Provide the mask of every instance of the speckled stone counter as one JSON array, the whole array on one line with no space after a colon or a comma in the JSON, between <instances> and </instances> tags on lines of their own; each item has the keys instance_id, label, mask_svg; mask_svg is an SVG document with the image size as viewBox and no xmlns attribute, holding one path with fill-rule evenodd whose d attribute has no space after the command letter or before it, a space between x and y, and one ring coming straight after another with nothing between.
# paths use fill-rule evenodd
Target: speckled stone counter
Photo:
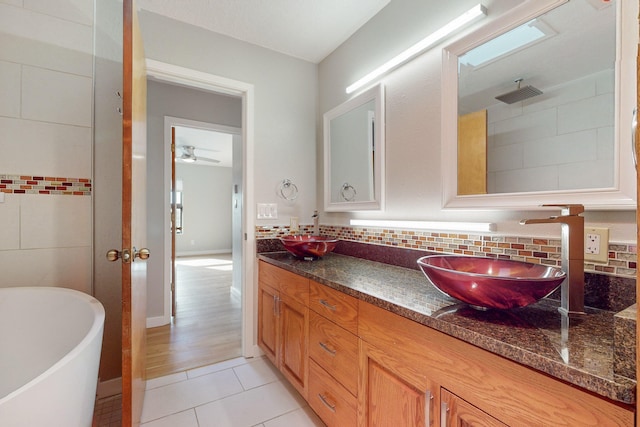
<instances>
[{"instance_id":1,"label":"speckled stone counter","mask_svg":"<svg viewBox=\"0 0 640 427\"><path fill-rule=\"evenodd\" d=\"M567 319L558 312L558 303L552 300L544 300L524 308L503 311L495 310L479 311L446 296L436 289L420 271L332 253L316 261L299 260L286 252L259 253L259 259L308 278L479 347L610 399L630 404L635 402L636 381L614 374L614 312L587 308L587 315L576 319Z\"/></svg>"}]
</instances>

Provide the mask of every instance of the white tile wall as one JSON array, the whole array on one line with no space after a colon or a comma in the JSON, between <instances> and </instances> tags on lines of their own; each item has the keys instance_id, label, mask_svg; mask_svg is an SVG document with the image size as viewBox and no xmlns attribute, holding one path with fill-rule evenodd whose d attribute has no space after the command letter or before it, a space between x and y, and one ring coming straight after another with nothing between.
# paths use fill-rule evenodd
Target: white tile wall
<instances>
[{"instance_id":1,"label":"white tile wall","mask_svg":"<svg viewBox=\"0 0 640 427\"><path fill-rule=\"evenodd\" d=\"M78 178L92 178L93 40L93 0L0 0L0 142L0 174ZM91 292L92 274L92 221L91 196L73 196L5 194L5 203L0 204L0 286L60 286Z\"/></svg>"},{"instance_id":2,"label":"white tile wall","mask_svg":"<svg viewBox=\"0 0 640 427\"><path fill-rule=\"evenodd\" d=\"M0 116L19 117L20 111L20 99L21 77L21 69L19 64L12 63L4 61L0 61Z\"/></svg>"},{"instance_id":3,"label":"white tile wall","mask_svg":"<svg viewBox=\"0 0 640 427\"><path fill-rule=\"evenodd\" d=\"M90 248L84 247L76 248L59 248L24 250L11 250L2 252L0 258L0 287L21 286L52 286L65 287L89 293L91 292L91 262L92 256Z\"/></svg>"},{"instance_id":4,"label":"white tile wall","mask_svg":"<svg viewBox=\"0 0 640 427\"><path fill-rule=\"evenodd\" d=\"M10 174L36 175L61 177L84 178L91 178L92 150L91 152L92 132L91 127L80 127L76 126L0 117L0 172Z\"/></svg>"},{"instance_id":5,"label":"white tile wall","mask_svg":"<svg viewBox=\"0 0 640 427\"><path fill-rule=\"evenodd\" d=\"M22 77L22 118L50 122L90 127L92 123L92 78L27 66L23 66Z\"/></svg>"},{"instance_id":6,"label":"white tile wall","mask_svg":"<svg viewBox=\"0 0 640 427\"><path fill-rule=\"evenodd\" d=\"M0 0L0 3L3 3L18 6L22 6L23 2L23 0Z\"/></svg>"},{"instance_id":7,"label":"white tile wall","mask_svg":"<svg viewBox=\"0 0 640 427\"><path fill-rule=\"evenodd\" d=\"M575 189L613 186L613 167L614 128L612 124L614 120L613 70L607 70L575 81L562 87L544 88L544 94L513 105L500 104L489 109L488 142L488 192L517 192L522 191ZM577 172L586 168L599 170L598 174L591 175L584 179L577 179Z\"/></svg>"},{"instance_id":8,"label":"white tile wall","mask_svg":"<svg viewBox=\"0 0 640 427\"><path fill-rule=\"evenodd\" d=\"M92 76L93 28L89 25L84 25L26 9L0 3L0 27L2 31L0 35L0 60L30 65L87 76ZM68 1L61 0L51 3L58 7L64 8ZM88 4L93 1L85 0Z\"/></svg>"},{"instance_id":9,"label":"white tile wall","mask_svg":"<svg viewBox=\"0 0 640 427\"><path fill-rule=\"evenodd\" d=\"M524 148L524 162L523 166L526 168L558 164L592 161L596 160L597 154L597 130L593 129L580 132L556 136L539 140L526 142L522 144Z\"/></svg>"},{"instance_id":10,"label":"white tile wall","mask_svg":"<svg viewBox=\"0 0 640 427\"><path fill-rule=\"evenodd\" d=\"M558 107L558 134L570 133L585 129L592 129L605 126L610 126L614 121L614 93L607 93Z\"/></svg>"},{"instance_id":11,"label":"white tile wall","mask_svg":"<svg viewBox=\"0 0 640 427\"><path fill-rule=\"evenodd\" d=\"M4 203L0 203L0 250L19 249L20 241L20 211L19 196L11 194L5 194Z\"/></svg>"},{"instance_id":12,"label":"white tile wall","mask_svg":"<svg viewBox=\"0 0 640 427\"><path fill-rule=\"evenodd\" d=\"M32 10L89 26L93 25L93 1L79 0L53 1L49 0L23 0L25 8Z\"/></svg>"},{"instance_id":13,"label":"white tile wall","mask_svg":"<svg viewBox=\"0 0 640 427\"><path fill-rule=\"evenodd\" d=\"M84 196L49 195L45 196L28 194L21 196L21 249L29 249L59 247L60 248L85 247L90 250L91 240L91 198Z\"/></svg>"},{"instance_id":14,"label":"white tile wall","mask_svg":"<svg viewBox=\"0 0 640 427\"><path fill-rule=\"evenodd\" d=\"M556 166L538 167L536 168L512 170L510 171L496 172L494 181L496 188L489 191L503 193L508 192L531 191L539 191L554 190L558 188L558 171Z\"/></svg>"}]
</instances>

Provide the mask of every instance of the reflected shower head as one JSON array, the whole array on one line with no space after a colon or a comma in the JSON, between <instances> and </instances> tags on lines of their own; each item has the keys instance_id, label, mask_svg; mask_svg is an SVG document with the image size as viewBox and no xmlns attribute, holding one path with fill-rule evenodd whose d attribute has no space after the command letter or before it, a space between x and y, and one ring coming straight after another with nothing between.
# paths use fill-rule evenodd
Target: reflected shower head
<instances>
[{"instance_id":1,"label":"reflected shower head","mask_svg":"<svg viewBox=\"0 0 640 427\"><path fill-rule=\"evenodd\" d=\"M521 87L521 83L523 79L514 80L519 84L517 89L503 94L495 97L495 99L508 104L512 104L516 102L522 101L542 94L542 91L530 85L524 86L526 87Z\"/></svg>"}]
</instances>

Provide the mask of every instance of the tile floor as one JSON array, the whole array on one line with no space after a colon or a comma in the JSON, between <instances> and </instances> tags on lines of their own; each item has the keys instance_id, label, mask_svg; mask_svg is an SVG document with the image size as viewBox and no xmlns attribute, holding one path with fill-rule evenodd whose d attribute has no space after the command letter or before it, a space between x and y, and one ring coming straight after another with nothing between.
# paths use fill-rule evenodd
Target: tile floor
<instances>
[{"instance_id":1,"label":"tile floor","mask_svg":"<svg viewBox=\"0 0 640 427\"><path fill-rule=\"evenodd\" d=\"M140 427L265 427L320 427L324 425L308 406L304 400L288 383L267 359L261 358L249 359L237 358L231 360L154 379L147 381L147 385Z\"/></svg>"}]
</instances>

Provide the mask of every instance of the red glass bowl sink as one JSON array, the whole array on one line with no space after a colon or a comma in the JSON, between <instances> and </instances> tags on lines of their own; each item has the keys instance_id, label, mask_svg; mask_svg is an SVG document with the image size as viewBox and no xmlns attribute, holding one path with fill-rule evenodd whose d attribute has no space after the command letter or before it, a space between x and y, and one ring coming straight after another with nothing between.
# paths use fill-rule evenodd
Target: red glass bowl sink
<instances>
[{"instance_id":1,"label":"red glass bowl sink","mask_svg":"<svg viewBox=\"0 0 640 427\"><path fill-rule=\"evenodd\" d=\"M292 235L280 238L286 250L298 257L302 258L317 257L321 257L330 252L334 249L338 241L339 240L323 236L303 235Z\"/></svg>"},{"instance_id":2,"label":"red glass bowl sink","mask_svg":"<svg viewBox=\"0 0 640 427\"><path fill-rule=\"evenodd\" d=\"M560 268L511 260L503 260L479 257L448 255L424 256L417 261L423 272L436 288L447 295L476 307L487 308L507 309L527 306L547 296L560 286L566 275Z\"/></svg>"}]
</instances>

